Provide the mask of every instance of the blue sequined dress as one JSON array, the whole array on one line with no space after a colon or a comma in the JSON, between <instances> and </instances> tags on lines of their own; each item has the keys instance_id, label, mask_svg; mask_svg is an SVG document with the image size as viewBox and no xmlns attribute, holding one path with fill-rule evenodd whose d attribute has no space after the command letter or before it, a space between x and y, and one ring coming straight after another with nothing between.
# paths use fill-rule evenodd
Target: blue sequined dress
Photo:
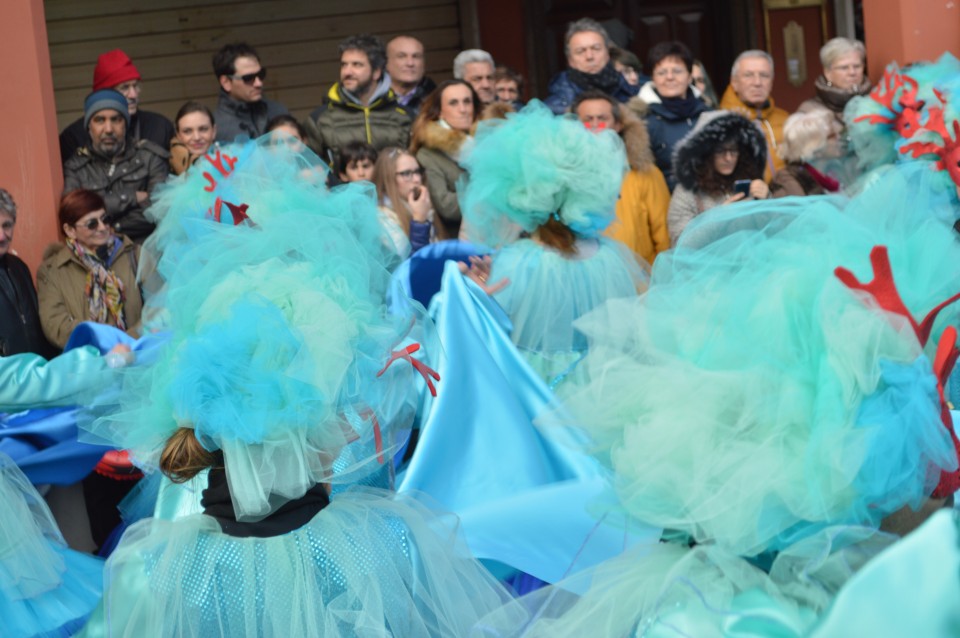
<instances>
[{"instance_id":1,"label":"blue sequined dress","mask_svg":"<svg viewBox=\"0 0 960 638\"><path fill-rule=\"evenodd\" d=\"M282 535L265 538L241 538L225 535L214 518L200 514L170 522L151 518L132 526L107 564L104 601L84 631L84 636L272 637L347 636L464 636L481 616L504 603L506 594L456 540L455 518L438 518L409 497L400 497L381 491L356 488L334 500L303 527Z\"/></svg>"}]
</instances>

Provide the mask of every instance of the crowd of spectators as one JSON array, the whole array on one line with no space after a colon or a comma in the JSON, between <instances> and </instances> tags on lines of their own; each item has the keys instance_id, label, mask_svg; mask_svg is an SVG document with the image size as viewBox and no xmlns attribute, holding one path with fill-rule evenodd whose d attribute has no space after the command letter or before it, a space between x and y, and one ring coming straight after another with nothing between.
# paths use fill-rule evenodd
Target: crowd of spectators
<instances>
[{"instance_id":1,"label":"crowd of spectators","mask_svg":"<svg viewBox=\"0 0 960 638\"><path fill-rule=\"evenodd\" d=\"M134 61L119 49L99 55L82 117L65 128L60 137L65 183L60 219L63 241L48 248L35 291L23 264L9 252L17 208L7 193L0 191L0 311L18 321L5 321L0 346L4 355L22 351L48 352L64 345L73 325L85 319L106 322L136 333L141 298L134 276L140 245L154 229L144 212L158 183L188 170L199 158L234 140L269 135L300 150L307 146L329 166L328 185L365 180L375 185L386 241L401 260L427 244L446 239L469 238L469 228L462 227L458 190L465 172L461 157L471 147L478 122L522 109L529 88L517 71L497 64L491 54L478 48L462 51L452 60L453 78L438 83L427 76L425 46L415 37L400 34L385 43L373 35L347 36L339 45L340 70L323 103L300 122L283 105L265 98L267 67L254 47L243 42L224 45L211 60L220 95L215 106L192 100L181 106L173 122L141 107L141 76ZM822 49L823 74L816 81L816 94L792 116L774 103L774 59L764 50L745 51L734 60L727 85L716 92L703 66L681 41L660 42L651 47L643 64L635 52L616 46L602 25L588 17L570 23L565 36L566 67L551 79L543 103L557 114L568 113L597 134L608 128L622 139L629 163L616 210L616 220L606 232L650 263L676 240L688 221L709 208L746 199L836 192L844 183L818 163L845 153L842 111L849 98L868 92L863 43L842 38L831 39Z\"/></svg>"}]
</instances>

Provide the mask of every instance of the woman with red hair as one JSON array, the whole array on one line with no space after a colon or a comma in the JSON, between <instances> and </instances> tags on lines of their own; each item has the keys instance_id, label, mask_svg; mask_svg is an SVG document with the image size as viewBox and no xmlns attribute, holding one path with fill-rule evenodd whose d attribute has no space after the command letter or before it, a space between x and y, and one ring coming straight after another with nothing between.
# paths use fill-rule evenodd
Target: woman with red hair
<instances>
[{"instance_id":1,"label":"woman with red hair","mask_svg":"<svg viewBox=\"0 0 960 638\"><path fill-rule=\"evenodd\" d=\"M84 321L107 324L134 334L140 322L142 300L136 279L139 248L127 237L115 234L105 219L105 205L103 199L92 191L80 189L67 193L61 200L58 216L65 242L48 246L37 276L40 317L44 334L54 344L63 349L76 325Z\"/></svg>"}]
</instances>

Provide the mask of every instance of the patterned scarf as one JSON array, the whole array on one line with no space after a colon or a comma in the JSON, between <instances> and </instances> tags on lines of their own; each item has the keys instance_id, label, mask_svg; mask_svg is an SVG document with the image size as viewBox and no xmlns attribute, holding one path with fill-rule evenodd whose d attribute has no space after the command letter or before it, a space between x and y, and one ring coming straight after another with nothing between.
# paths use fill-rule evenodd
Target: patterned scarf
<instances>
[{"instance_id":1,"label":"patterned scarf","mask_svg":"<svg viewBox=\"0 0 960 638\"><path fill-rule=\"evenodd\" d=\"M126 330L123 308L124 298L124 285L117 275L109 269L119 251L122 241L114 236L106 264L97 257L95 253L90 252L73 239L66 239L66 244L88 271L84 290L88 300L88 320L98 323L112 325L121 330Z\"/></svg>"}]
</instances>

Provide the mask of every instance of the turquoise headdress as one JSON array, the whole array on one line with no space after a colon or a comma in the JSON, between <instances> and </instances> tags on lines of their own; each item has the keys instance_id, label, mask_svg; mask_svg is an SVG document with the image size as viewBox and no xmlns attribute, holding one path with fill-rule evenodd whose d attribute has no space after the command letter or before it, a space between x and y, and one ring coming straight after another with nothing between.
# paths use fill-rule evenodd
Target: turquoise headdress
<instances>
[{"instance_id":1,"label":"turquoise headdress","mask_svg":"<svg viewBox=\"0 0 960 638\"><path fill-rule=\"evenodd\" d=\"M130 450L140 465L155 465L165 443L178 427L191 427L205 449L222 451L231 495L238 520L258 520L320 482L335 482L344 475L355 481L359 468L384 463L403 440L395 433L410 424L416 399L415 371L423 368L406 355L416 317L388 315L383 301L389 275L379 257L386 258L375 201L368 187L353 185L328 191L304 177L301 156L267 144L254 142L224 151L234 163L211 190L191 172L161 193L157 246L163 246L155 267L166 293L149 301L148 306L161 305L171 339L155 363L123 370L123 391L90 429L100 438ZM173 202L184 203L185 209L171 208Z\"/></svg>"},{"instance_id":2,"label":"turquoise headdress","mask_svg":"<svg viewBox=\"0 0 960 638\"><path fill-rule=\"evenodd\" d=\"M536 99L518 113L508 115L506 120L489 120L481 123L476 135L476 143L461 162L468 174L459 187L461 210L466 220L471 238L496 247L516 236L516 225L530 233L554 215L580 237L596 237L611 223L627 164L623 143L613 131L592 133L571 116L556 116Z\"/></svg>"},{"instance_id":3,"label":"turquoise headdress","mask_svg":"<svg viewBox=\"0 0 960 638\"><path fill-rule=\"evenodd\" d=\"M868 95L851 99L844 112L852 146L862 170L871 170L884 165L916 158L919 154L914 154L907 147L915 148L918 143L936 142L939 138L941 120L948 100L957 100L957 91L960 87L960 61L950 53L945 53L935 62L918 62L902 69L894 62L887 66L881 79Z\"/></svg>"}]
</instances>

